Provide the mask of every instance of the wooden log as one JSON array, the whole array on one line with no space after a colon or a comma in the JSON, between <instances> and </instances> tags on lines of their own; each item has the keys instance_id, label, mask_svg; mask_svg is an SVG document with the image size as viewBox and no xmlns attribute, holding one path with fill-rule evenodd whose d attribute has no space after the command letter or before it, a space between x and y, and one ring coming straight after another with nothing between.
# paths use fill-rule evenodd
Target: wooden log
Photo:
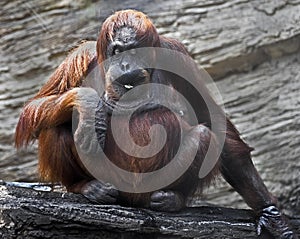
<instances>
[{"instance_id":1,"label":"wooden log","mask_svg":"<svg viewBox=\"0 0 300 239\"><path fill-rule=\"evenodd\" d=\"M196 238L200 239L215 238L257 238L256 233L255 218L252 210L244 210L225 208L213 206L205 206L194 208L188 208L176 213L169 213L155 212L148 209L123 207L115 205L97 205L91 203L80 195L62 192L43 192L11 186L2 186L0 188L0 238L102 238L120 238L124 239L135 238ZM299 233L300 218L291 218L291 223ZM265 232L260 238L270 238Z\"/></svg>"}]
</instances>

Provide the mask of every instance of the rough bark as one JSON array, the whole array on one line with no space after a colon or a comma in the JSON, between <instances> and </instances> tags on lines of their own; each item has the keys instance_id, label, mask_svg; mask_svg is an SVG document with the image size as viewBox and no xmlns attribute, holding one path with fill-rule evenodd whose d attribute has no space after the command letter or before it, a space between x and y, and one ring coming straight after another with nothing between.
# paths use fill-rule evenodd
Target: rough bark
<instances>
[{"instance_id":1,"label":"rough bark","mask_svg":"<svg viewBox=\"0 0 300 239\"><path fill-rule=\"evenodd\" d=\"M59 192L38 192L31 189L24 189L12 187L0 186L0 237L9 239L12 238L61 238L120 238L124 239L139 238L196 238L200 239L215 238L257 238L255 226L255 218L252 211L215 207L209 207L189 208L177 213L161 213L139 208L127 208L119 206L115 206L95 205L90 203L80 195L70 194L66 194ZM300 220L295 218L290 219L296 230L300 224ZM259 238L270 238L265 234Z\"/></svg>"},{"instance_id":2,"label":"rough bark","mask_svg":"<svg viewBox=\"0 0 300 239\"><path fill-rule=\"evenodd\" d=\"M55 1L51 0L13 1L4 0L0 2L0 150L0 179L36 181L36 145L25 151L17 153L13 146L13 138L14 130L21 107L36 92L62 60L70 49L83 39L95 39L104 18L115 10L125 8L134 8L145 11L152 18L160 33L179 39L185 44L193 57L217 80L227 111L250 145L256 148L253 154L255 163L271 191L277 196L289 214L299 214L300 202L300 193L299 162L300 151L298 146L300 142L299 128L300 120L299 80L300 16L300 0L259 1L244 0L186 1L182 0L152 1L117 0L107 1ZM221 184L215 189L209 189L207 199L219 204L244 207L240 198L225 184Z\"/></svg>"}]
</instances>

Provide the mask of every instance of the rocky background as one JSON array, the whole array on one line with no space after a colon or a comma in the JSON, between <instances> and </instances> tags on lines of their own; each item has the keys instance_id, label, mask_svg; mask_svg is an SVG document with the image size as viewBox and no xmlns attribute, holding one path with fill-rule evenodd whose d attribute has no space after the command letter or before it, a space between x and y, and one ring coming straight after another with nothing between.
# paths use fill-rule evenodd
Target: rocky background
<instances>
[{"instance_id":1,"label":"rocky background","mask_svg":"<svg viewBox=\"0 0 300 239\"><path fill-rule=\"evenodd\" d=\"M300 0L277 0L273 1L263 0L188 0L144 1L124 0L100 1L66 0L60 1L46 0L16 1L1 0L0 5L0 161L0 179L12 181L38 181L36 172L37 164L36 145L17 153L13 145L14 130L21 108L28 99L35 94L51 73L66 56L69 50L85 39L95 40L104 19L116 10L130 8L141 10L150 16L158 29L159 33L179 39L184 43L194 59L211 74L222 96L226 111L241 132L244 139L254 148L253 160L271 192L276 195L288 214L293 215L300 213L300 77ZM209 188L203 197L198 196L192 203L196 205L200 203L200 199L220 205L243 208L247 207L239 196L221 178L214 186Z\"/></svg>"}]
</instances>

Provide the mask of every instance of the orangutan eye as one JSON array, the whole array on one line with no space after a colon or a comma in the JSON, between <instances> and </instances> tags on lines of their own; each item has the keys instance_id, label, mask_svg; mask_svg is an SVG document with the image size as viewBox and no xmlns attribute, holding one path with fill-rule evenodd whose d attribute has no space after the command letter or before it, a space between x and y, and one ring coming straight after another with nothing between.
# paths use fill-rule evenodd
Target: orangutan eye
<instances>
[{"instance_id":1,"label":"orangutan eye","mask_svg":"<svg viewBox=\"0 0 300 239\"><path fill-rule=\"evenodd\" d=\"M116 55L122 52L119 50L121 49L115 48L113 52L113 55Z\"/></svg>"}]
</instances>

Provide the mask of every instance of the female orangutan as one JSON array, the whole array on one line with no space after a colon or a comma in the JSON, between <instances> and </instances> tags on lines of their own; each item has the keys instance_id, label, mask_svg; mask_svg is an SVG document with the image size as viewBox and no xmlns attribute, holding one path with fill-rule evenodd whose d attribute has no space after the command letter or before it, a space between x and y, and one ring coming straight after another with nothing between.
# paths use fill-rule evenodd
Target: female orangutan
<instances>
[{"instance_id":1,"label":"female orangutan","mask_svg":"<svg viewBox=\"0 0 300 239\"><path fill-rule=\"evenodd\" d=\"M186 198L193 192L197 186L204 187L219 171L258 215L258 234L265 227L275 238L298 238L289 228L277 206L276 199L269 193L252 162L250 154L252 149L241 139L237 130L219 107L216 114L210 115L207 104L216 105L209 96L198 93L194 86L177 74L162 69L146 66L144 56L138 56L136 51L143 48L164 49L179 52L183 59L188 54L183 45L176 40L159 35L149 18L143 13L132 10L125 10L114 13L103 24L97 42L84 42L64 60L37 94L24 106L16 129L15 140L17 149L27 145L38 138L39 170L42 179L54 182L61 182L69 191L80 193L92 200L101 203L118 203L128 205L148 207L152 209L164 211L175 211L184 207ZM81 133L83 128L90 123L84 120L87 104L83 104L87 89L81 85L92 75L94 81L104 86L104 91L98 100L94 116L94 127L98 142L107 158L120 168L137 176L130 184L139 184L139 174L156 171L169 164L172 158L179 154L180 166L186 158L193 156L191 163L183 174L171 183L157 190L136 193L119 190L114 183L96 179L84 165L75 144L90 146L92 142L87 135ZM129 124L129 131L134 144L129 144L124 137L126 148L147 146L151 141L150 128L158 124L164 127L166 132L165 143L156 154L144 156L134 155L124 152L114 138L112 123L113 113L117 111L115 119L121 128L118 134L123 135L122 127ZM198 174L210 146L217 148L220 143L216 134L212 129L212 122L223 116L225 120L224 143L221 153L205 178L199 179ZM184 96L195 112L197 123L193 123L184 112L188 106L178 100L172 93L172 89ZM182 60L182 68L190 72L191 77L197 77L194 67ZM135 104L139 109L131 115L128 123L125 112ZM170 103L170 107L163 107L157 100L162 94ZM171 91L166 95L157 89L156 84L167 86ZM155 64L158 54L150 50L147 57ZM113 171L107 172L116 182L122 180L121 176ZM142 86L147 86L142 94L130 93ZM95 68L100 68L100 76L91 74ZM118 106L118 103L125 94L130 96ZM73 109L77 112L77 123L74 123ZM71 130L75 126L75 133Z\"/></svg>"}]
</instances>

